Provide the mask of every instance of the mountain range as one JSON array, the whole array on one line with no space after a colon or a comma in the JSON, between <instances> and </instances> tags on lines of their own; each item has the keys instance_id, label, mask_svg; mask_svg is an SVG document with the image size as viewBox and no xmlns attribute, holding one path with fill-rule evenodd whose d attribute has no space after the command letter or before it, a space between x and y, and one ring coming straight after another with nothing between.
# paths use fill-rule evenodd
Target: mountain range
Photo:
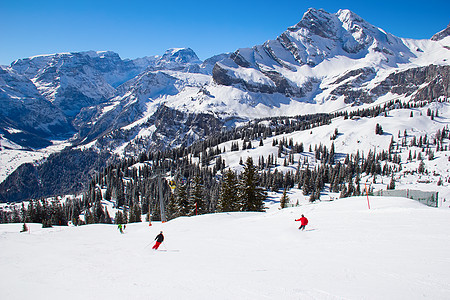
<instances>
[{"instance_id":1,"label":"mountain range","mask_svg":"<svg viewBox=\"0 0 450 300\"><path fill-rule=\"evenodd\" d=\"M40 151L53 144L56 140L69 142L71 149L114 157L133 156L145 151L159 150L188 145L207 136L257 118L303 115L320 112L331 112L369 106L400 98L406 101L417 101L448 98L450 91L450 26L426 40L398 38L370 24L349 10L339 10L335 15L319 9L309 9L298 23L290 27L275 39L253 47L237 49L234 53L223 53L202 61L191 48L168 49L163 55L132 59L123 59L116 53L109 51L95 51L41 55L15 61L9 66L0 66L0 139L2 151Z\"/></svg>"}]
</instances>

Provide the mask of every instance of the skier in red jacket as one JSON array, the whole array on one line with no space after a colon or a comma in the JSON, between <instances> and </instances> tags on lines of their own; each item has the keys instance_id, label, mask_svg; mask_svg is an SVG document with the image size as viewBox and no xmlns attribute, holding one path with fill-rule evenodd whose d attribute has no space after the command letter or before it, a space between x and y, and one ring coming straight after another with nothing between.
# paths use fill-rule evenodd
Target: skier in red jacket
<instances>
[{"instance_id":1,"label":"skier in red jacket","mask_svg":"<svg viewBox=\"0 0 450 300\"><path fill-rule=\"evenodd\" d=\"M152 249L157 250L162 242L163 242L164 238L163 232L162 231L156 236L155 240L156 240L155 244L152 248Z\"/></svg>"},{"instance_id":2,"label":"skier in red jacket","mask_svg":"<svg viewBox=\"0 0 450 300\"><path fill-rule=\"evenodd\" d=\"M308 224L308 220L302 213L301 218L294 220L296 221L300 221L301 223L301 227L300 225L299 229L304 230L307 224Z\"/></svg>"}]
</instances>

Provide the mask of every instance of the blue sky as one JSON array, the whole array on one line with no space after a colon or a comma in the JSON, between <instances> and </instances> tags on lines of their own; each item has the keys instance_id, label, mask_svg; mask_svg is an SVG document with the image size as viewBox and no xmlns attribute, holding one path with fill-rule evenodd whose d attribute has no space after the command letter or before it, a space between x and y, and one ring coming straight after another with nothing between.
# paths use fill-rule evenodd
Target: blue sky
<instances>
[{"instance_id":1,"label":"blue sky","mask_svg":"<svg viewBox=\"0 0 450 300\"><path fill-rule=\"evenodd\" d=\"M0 0L0 64L6 65L19 58L51 53L94 50L111 50L116 52L123 58L132 58L162 54L167 48L182 47L191 47L202 60L219 53L230 52L242 47L250 47L276 37L290 26L296 24L309 7L322 8L331 13L335 13L341 8L350 9L367 21L397 36L418 39L429 38L435 33L445 28L450 22L450 1L439 0L417 1L385 1L322 0L314 1L255 1L239 0L218 1L172 0L156 1L124 0L120 1L88 0L62 1Z\"/></svg>"}]
</instances>

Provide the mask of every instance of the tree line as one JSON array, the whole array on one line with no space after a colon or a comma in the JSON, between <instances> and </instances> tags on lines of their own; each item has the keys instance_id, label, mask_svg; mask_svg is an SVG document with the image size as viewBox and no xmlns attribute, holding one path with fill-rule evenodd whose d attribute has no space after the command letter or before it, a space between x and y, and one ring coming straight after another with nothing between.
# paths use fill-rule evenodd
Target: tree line
<instances>
[{"instance_id":1,"label":"tree line","mask_svg":"<svg viewBox=\"0 0 450 300\"><path fill-rule=\"evenodd\" d=\"M188 147L181 147L164 151L144 152L137 156L116 161L93 176L82 197L63 202L53 199L34 200L26 207L10 211L0 210L0 223L17 222L39 222L46 226L66 224L70 221L76 225L98 223L116 223L141 222L141 215L147 214L147 219L160 220L160 189L168 219L205 213L235 211L263 211L267 191L278 191L298 187L312 201L320 200L320 193L326 189L343 197L361 194L361 177L370 175L375 182L378 175L392 177L389 187L395 186L394 174L400 171L402 160L400 154L402 147L422 145L427 157L432 160L431 145L436 145L436 150L444 151L443 140L449 138L449 130L445 127L437 132L433 140L426 136L409 138L407 146L407 132L398 134L399 142L392 139L388 149L376 153L370 149L368 153L339 154L335 152L334 143L328 148L322 144L310 145L308 149L300 142L284 138L272 138L272 146L278 147L278 153L259 157L249 157L242 161L243 171L239 173L228 168L220 155L227 150L218 146L222 143L232 141L230 151L251 149L263 146L263 141L278 134L310 129L330 123L332 117L376 116L406 105L399 101L392 101L381 106L349 113L322 114L297 117L269 118L252 122L242 127L233 129L197 142ZM115 208L118 212L113 219L103 201L113 201ZM424 155L414 153L407 160L417 159L421 160ZM417 172L427 172L422 162ZM337 127L330 139L335 139L339 134ZM280 166L290 167L288 171L279 171ZM429 115L438 116L437 111Z\"/></svg>"}]
</instances>

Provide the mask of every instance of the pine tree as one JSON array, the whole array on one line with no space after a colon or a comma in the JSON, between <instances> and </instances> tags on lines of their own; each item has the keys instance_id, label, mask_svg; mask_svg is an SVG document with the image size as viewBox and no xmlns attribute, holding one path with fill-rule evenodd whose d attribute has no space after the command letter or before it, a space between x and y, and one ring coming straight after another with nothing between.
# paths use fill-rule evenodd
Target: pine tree
<instances>
[{"instance_id":1,"label":"pine tree","mask_svg":"<svg viewBox=\"0 0 450 300\"><path fill-rule=\"evenodd\" d=\"M425 165L423 161L421 160L418 167L418 173L423 174L425 170Z\"/></svg>"},{"instance_id":2,"label":"pine tree","mask_svg":"<svg viewBox=\"0 0 450 300\"><path fill-rule=\"evenodd\" d=\"M124 224L128 223L128 213L126 209L124 207L123 214L123 222Z\"/></svg>"},{"instance_id":3,"label":"pine tree","mask_svg":"<svg viewBox=\"0 0 450 300\"><path fill-rule=\"evenodd\" d=\"M236 192L238 189L238 180L235 172L230 169L226 170L223 176L223 180L221 186L219 196L218 211L220 212L239 211L239 200L238 196Z\"/></svg>"},{"instance_id":4,"label":"pine tree","mask_svg":"<svg viewBox=\"0 0 450 300\"><path fill-rule=\"evenodd\" d=\"M187 185L182 183L183 182L178 182L177 186L176 184L175 195L176 211L173 215L173 217L183 216L187 216L191 210L191 209L189 201L187 189Z\"/></svg>"},{"instance_id":5,"label":"pine tree","mask_svg":"<svg viewBox=\"0 0 450 300\"><path fill-rule=\"evenodd\" d=\"M303 177L302 190L304 195L306 195L310 194L313 190L313 183L311 174L311 170L307 167L305 171L303 173Z\"/></svg>"},{"instance_id":6,"label":"pine tree","mask_svg":"<svg viewBox=\"0 0 450 300\"><path fill-rule=\"evenodd\" d=\"M132 209L134 212L135 218L135 222L142 222L142 213L143 215L142 210L140 204L136 202L136 204L135 202Z\"/></svg>"},{"instance_id":7,"label":"pine tree","mask_svg":"<svg viewBox=\"0 0 450 300\"><path fill-rule=\"evenodd\" d=\"M100 201L95 201L93 209L94 215L93 213L94 223L103 223L105 220L105 214L103 210L103 207Z\"/></svg>"},{"instance_id":8,"label":"pine tree","mask_svg":"<svg viewBox=\"0 0 450 300\"><path fill-rule=\"evenodd\" d=\"M85 223L88 224L94 224L95 222L94 216L91 212L90 209L86 209L85 214Z\"/></svg>"},{"instance_id":9,"label":"pine tree","mask_svg":"<svg viewBox=\"0 0 450 300\"><path fill-rule=\"evenodd\" d=\"M190 199L189 199L191 210L189 214L192 215L198 214L202 214L206 213L206 205L204 189L203 182L201 176L198 175L193 178L191 191L190 195Z\"/></svg>"},{"instance_id":10,"label":"pine tree","mask_svg":"<svg viewBox=\"0 0 450 300\"><path fill-rule=\"evenodd\" d=\"M118 224L123 224L123 222L124 224L123 215L121 211L117 211L115 217L115 222L113 223Z\"/></svg>"},{"instance_id":11,"label":"pine tree","mask_svg":"<svg viewBox=\"0 0 450 300\"><path fill-rule=\"evenodd\" d=\"M311 203L316 201L317 199L318 201L318 196L317 196L318 194L314 191L313 191L310 196L309 198L309 202L311 202Z\"/></svg>"},{"instance_id":12,"label":"pine tree","mask_svg":"<svg viewBox=\"0 0 450 300\"><path fill-rule=\"evenodd\" d=\"M118 183L116 186L116 207L118 208L124 205L125 201L124 187L123 185L122 178L118 178Z\"/></svg>"},{"instance_id":13,"label":"pine tree","mask_svg":"<svg viewBox=\"0 0 450 300\"><path fill-rule=\"evenodd\" d=\"M393 190L395 189L395 180L392 174L390 182L388 186L388 189Z\"/></svg>"},{"instance_id":14,"label":"pine tree","mask_svg":"<svg viewBox=\"0 0 450 300\"><path fill-rule=\"evenodd\" d=\"M253 164L253 161L251 157L248 157L246 161L240 182L240 191L239 195L241 206L241 211L263 211L264 207L264 201L267 196L262 188L258 187L259 177L257 173L256 168Z\"/></svg>"},{"instance_id":15,"label":"pine tree","mask_svg":"<svg viewBox=\"0 0 450 300\"><path fill-rule=\"evenodd\" d=\"M135 221L133 222L140 222L142 221L141 216L142 213L140 205L137 203L135 203L132 210L134 215Z\"/></svg>"},{"instance_id":16,"label":"pine tree","mask_svg":"<svg viewBox=\"0 0 450 300\"><path fill-rule=\"evenodd\" d=\"M108 186L105 192L105 200L110 201L111 199L111 190Z\"/></svg>"},{"instance_id":17,"label":"pine tree","mask_svg":"<svg viewBox=\"0 0 450 300\"><path fill-rule=\"evenodd\" d=\"M334 141L331 145L329 158L329 162L330 164L334 164L335 158L335 150Z\"/></svg>"},{"instance_id":18,"label":"pine tree","mask_svg":"<svg viewBox=\"0 0 450 300\"><path fill-rule=\"evenodd\" d=\"M107 208L105 206L105 223L108 224L112 224L112 221L109 213Z\"/></svg>"},{"instance_id":19,"label":"pine tree","mask_svg":"<svg viewBox=\"0 0 450 300\"><path fill-rule=\"evenodd\" d=\"M287 189L284 189L283 194L280 200L280 206L282 209L285 208L287 203L289 203L290 200L287 194Z\"/></svg>"},{"instance_id":20,"label":"pine tree","mask_svg":"<svg viewBox=\"0 0 450 300\"><path fill-rule=\"evenodd\" d=\"M170 220L175 218L179 216L175 197L174 194L170 194L169 201L168 205L166 207L166 211L167 219ZM148 211L146 219L146 221L150 221L150 211Z\"/></svg>"},{"instance_id":21,"label":"pine tree","mask_svg":"<svg viewBox=\"0 0 450 300\"><path fill-rule=\"evenodd\" d=\"M377 123L376 126L375 132L377 135L381 135L383 134L383 130L381 125Z\"/></svg>"},{"instance_id":22,"label":"pine tree","mask_svg":"<svg viewBox=\"0 0 450 300\"><path fill-rule=\"evenodd\" d=\"M26 216L25 221L28 222L33 222L34 224L35 217L35 213L36 215L34 208L34 201L30 201L28 208L26 212Z\"/></svg>"},{"instance_id":23,"label":"pine tree","mask_svg":"<svg viewBox=\"0 0 450 300\"><path fill-rule=\"evenodd\" d=\"M52 224L50 220L43 220L42 223L42 228L51 228L52 226Z\"/></svg>"}]
</instances>

